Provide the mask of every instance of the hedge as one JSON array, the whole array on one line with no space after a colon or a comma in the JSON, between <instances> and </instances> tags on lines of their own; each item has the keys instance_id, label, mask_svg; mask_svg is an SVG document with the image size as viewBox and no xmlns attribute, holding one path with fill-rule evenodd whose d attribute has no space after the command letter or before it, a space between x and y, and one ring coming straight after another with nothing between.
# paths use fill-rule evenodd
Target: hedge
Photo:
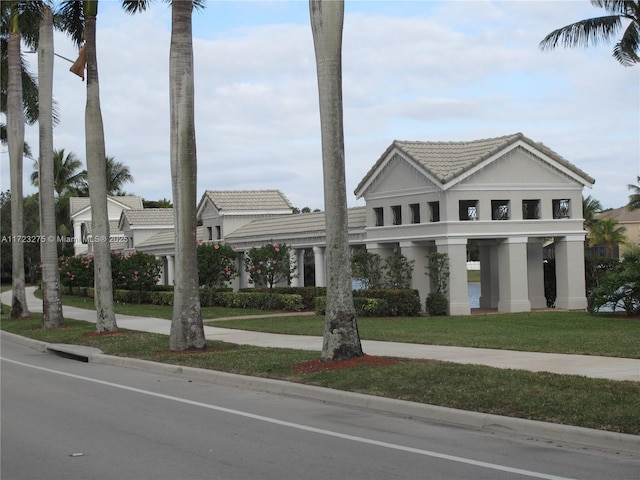
<instances>
[{"instance_id":1,"label":"hedge","mask_svg":"<svg viewBox=\"0 0 640 480\"><path fill-rule=\"evenodd\" d=\"M219 292L214 294L212 299L215 305L220 306L234 308L245 308L266 310L303 311L303 300L301 295L295 294L281 294L261 292Z\"/></svg>"}]
</instances>

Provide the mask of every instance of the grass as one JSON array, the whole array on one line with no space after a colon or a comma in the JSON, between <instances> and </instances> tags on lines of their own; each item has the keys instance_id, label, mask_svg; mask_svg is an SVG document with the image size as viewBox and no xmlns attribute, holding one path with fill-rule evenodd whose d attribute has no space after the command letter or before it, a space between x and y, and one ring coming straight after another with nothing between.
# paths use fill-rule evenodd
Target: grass
<instances>
[{"instance_id":1,"label":"grass","mask_svg":"<svg viewBox=\"0 0 640 480\"><path fill-rule=\"evenodd\" d=\"M33 318L24 320L9 320L3 314L0 325L3 330L47 342L78 344L96 347L108 354L255 376L273 378L448 407L640 435L640 382L612 381L573 376L510 370L426 360L406 360L387 366L360 366L348 369L304 374L294 372L294 367L302 362L317 359L319 353L298 350L265 348L208 341L206 353L189 354L168 352L168 337L163 335L125 330L119 335L85 336L95 331L95 326L86 322L66 320L67 328L41 330L41 316L33 313Z\"/></svg>"},{"instance_id":2,"label":"grass","mask_svg":"<svg viewBox=\"0 0 640 480\"><path fill-rule=\"evenodd\" d=\"M629 319L624 316L603 314L593 315L581 312L553 311L441 317L358 318L358 329L362 339L413 343L556 353L597 355L632 358L640 358L640 319ZM323 336L324 318L320 316L296 316L278 318L230 320L225 322L223 327L274 333Z\"/></svg>"}]
</instances>

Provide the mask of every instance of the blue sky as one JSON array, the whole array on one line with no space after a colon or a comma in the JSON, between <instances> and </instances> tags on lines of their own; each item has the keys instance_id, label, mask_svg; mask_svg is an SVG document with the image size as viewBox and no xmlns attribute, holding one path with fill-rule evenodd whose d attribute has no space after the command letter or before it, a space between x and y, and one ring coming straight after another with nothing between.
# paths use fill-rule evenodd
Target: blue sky
<instances>
[{"instance_id":1,"label":"blue sky","mask_svg":"<svg viewBox=\"0 0 640 480\"><path fill-rule=\"evenodd\" d=\"M629 193L626 187L640 172L640 66L623 68L611 56L612 44L587 49L540 51L537 43L553 29L603 13L586 1L412 1L346 1L343 49L343 75L348 205L364 205L352 195L357 184L393 140L458 141L500 136L519 132L548 146L596 179L593 190L584 190L613 209L626 203ZM323 208L319 120L312 40L307 1L207 1L207 8L194 14L194 48L196 83L196 134L198 145L199 196L207 189L281 189L297 207ZM170 198L168 73L170 10L167 4L157 1L149 11L131 17L120 10L119 2L102 0L98 20L98 57L107 154L130 166L136 182L124 188L149 200ZM85 84L68 72L68 63L56 59L54 93L63 120L54 133L54 147L73 151L84 162L84 119ZM56 52L74 59L77 51L67 38L56 34ZM9 188L8 155L2 150L2 190ZM27 139L37 153L37 127L27 128ZM33 163L25 160L26 179ZM35 69L36 55L28 57ZM25 193L34 191L25 181Z\"/></svg>"}]
</instances>

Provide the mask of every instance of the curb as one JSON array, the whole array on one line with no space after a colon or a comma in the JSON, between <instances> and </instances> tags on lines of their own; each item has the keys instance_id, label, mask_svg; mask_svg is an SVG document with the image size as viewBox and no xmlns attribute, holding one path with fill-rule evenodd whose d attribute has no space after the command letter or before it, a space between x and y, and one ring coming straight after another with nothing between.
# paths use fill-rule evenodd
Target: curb
<instances>
[{"instance_id":1,"label":"curb","mask_svg":"<svg viewBox=\"0 0 640 480\"><path fill-rule=\"evenodd\" d=\"M138 369L153 373L173 375L223 386L245 388L272 394L301 397L318 401L445 424L476 429L482 431L536 438L557 443L568 443L577 446L612 451L637 456L640 451L640 436L504 416L475 412L338 390L278 380L155 362L144 360L106 355L96 348L64 344L50 344L2 331L1 335L6 336L17 343L42 352L50 352L85 362Z\"/></svg>"}]
</instances>

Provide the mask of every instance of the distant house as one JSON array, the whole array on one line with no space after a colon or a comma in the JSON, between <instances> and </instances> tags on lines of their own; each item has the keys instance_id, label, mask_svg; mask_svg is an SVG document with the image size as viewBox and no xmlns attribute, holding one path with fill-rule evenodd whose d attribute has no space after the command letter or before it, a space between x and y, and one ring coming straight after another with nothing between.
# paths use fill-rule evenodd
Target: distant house
<instances>
[{"instance_id":1,"label":"distant house","mask_svg":"<svg viewBox=\"0 0 640 480\"><path fill-rule=\"evenodd\" d=\"M174 213L172 208L146 208L148 209L124 210L122 211L118 225L119 230L123 232L127 242L123 252L126 253L134 251L138 245L160 233L174 232Z\"/></svg>"},{"instance_id":2,"label":"distant house","mask_svg":"<svg viewBox=\"0 0 640 480\"><path fill-rule=\"evenodd\" d=\"M73 228L74 240L74 254L78 255L92 252L90 239L91 231L91 210L89 197L70 197L70 215ZM126 239L123 232L118 228L118 224L122 211L134 209L142 209L143 205L142 198L137 196L109 196L107 199L108 213L111 239L111 249L116 250L123 249L126 245Z\"/></svg>"},{"instance_id":3,"label":"distant house","mask_svg":"<svg viewBox=\"0 0 640 480\"><path fill-rule=\"evenodd\" d=\"M255 220L278 216L289 215L293 214L293 207L284 194L278 190L250 190L222 191L208 190L205 191L197 208L197 216L202 220L205 236L204 241L221 240L239 228Z\"/></svg>"},{"instance_id":4,"label":"distant house","mask_svg":"<svg viewBox=\"0 0 640 480\"><path fill-rule=\"evenodd\" d=\"M619 246L618 251L619 253L623 253L625 249L632 245L640 245L640 209L631 211L627 210L626 207L622 207L605 211L600 213L595 216L596 220L612 219L618 222L625 230L626 244ZM590 251L605 250L604 246L595 246L590 248Z\"/></svg>"}]
</instances>

